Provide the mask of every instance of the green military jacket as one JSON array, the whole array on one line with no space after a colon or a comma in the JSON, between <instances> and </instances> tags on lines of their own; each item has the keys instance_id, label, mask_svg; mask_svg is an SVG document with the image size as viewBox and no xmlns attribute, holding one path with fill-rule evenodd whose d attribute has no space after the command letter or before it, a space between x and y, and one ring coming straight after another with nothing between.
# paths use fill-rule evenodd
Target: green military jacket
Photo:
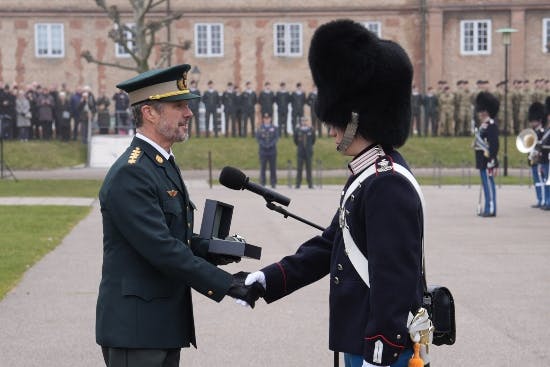
<instances>
[{"instance_id":1,"label":"green military jacket","mask_svg":"<svg viewBox=\"0 0 550 367\"><path fill-rule=\"evenodd\" d=\"M130 147L113 165L107 174L99 194L103 223L103 266L96 311L96 341L100 346L127 348L149 348L162 349L186 347L192 344L196 346L191 294L191 288L218 302L227 294L233 276L206 261L207 250L193 234L193 206L178 170L153 147L142 139L134 138Z\"/></svg>"}]
</instances>

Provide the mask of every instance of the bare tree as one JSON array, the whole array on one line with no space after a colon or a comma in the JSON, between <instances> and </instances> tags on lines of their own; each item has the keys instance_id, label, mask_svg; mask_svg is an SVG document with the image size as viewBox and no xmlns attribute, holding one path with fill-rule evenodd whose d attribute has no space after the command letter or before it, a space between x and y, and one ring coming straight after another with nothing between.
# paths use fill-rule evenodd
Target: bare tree
<instances>
[{"instance_id":1,"label":"bare tree","mask_svg":"<svg viewBox=\"0 0 550 367\"><path fill-rule=\"evenodd\" d=\"M81 55L87 62L110 67L114 67L127 70L132 70L141 73L150 69L149 64L149 59L154 48L160 46L161 56L155 64L155 68L164 65L168 62L173 49L177 48L186 49L190 49L191 41L186 41L182 44L174 44L167 41L162 43L156 39L157 32L165 28L169 34L170 24L174 21L181 18L183 12L173 12L169 11L169 0L128 0L132 8L133 24L129 27L128 22L121 21L121 12L118 7L114 5L108 6L105 0L95 0L96 4L104 11L113 24L113 28L108 32L108 36L112 41L120 46L135 62L135 66L124 65L118 62L108 62L96 59L89 50L82 51ZM163 17L159 11L156 12L154 19L150 19L153 11L157 9L162 4L168 5L167 10ZM150 18L146 19L149 14Z\"/></svg>"}]
</instances>

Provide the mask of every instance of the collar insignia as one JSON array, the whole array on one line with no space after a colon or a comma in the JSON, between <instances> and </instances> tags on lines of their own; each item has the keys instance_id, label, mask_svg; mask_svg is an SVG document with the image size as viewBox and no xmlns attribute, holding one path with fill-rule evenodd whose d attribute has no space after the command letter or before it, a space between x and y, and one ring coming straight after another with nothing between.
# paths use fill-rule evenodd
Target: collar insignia
<instances>
[{"instance_id":1,"label":"collar insignia","mask_svg":"<svg viewBox=\"0 0 550 367\"><path fill-rule=\"evenodd\" d=\"M155 158L156 161L160 164L161 164L165 161L164 160L161 156L157 154Z\"/></svg>"},{"instance_id":2,"label":"collar insignia","mask_svg":"<svg viewBox=\"0 0 550 367\"><path fill-rule=\"evenodd\" d=\"M168 190L167 192L169 196L173 198L174 197L178 194L178 191L176 190Z\"/></svg>"},{"instance_id":3,"label":"collar insignia","mask_svg":"<svg viewBox=\"0 0 550 367\"><path fill-rule=\"evenodd\" d=\"M140 147L135 147L137 148L134 148L129 157L128 162L130 164L135 164L138 158L142 152Z\"/></svg>"},{"instance_id":4,"label":"collar insignia","mask_svg":"<svg viewBox=\"0 0 550 367\"><path fill-rule=\"evenodd\" d=\"M389 171L393 169L393 167L392 162L385 157L381 157L379 158L381 159L377 160L376 165L377 166L376 171L379 173Z\"/></svg>"}]
</instances>

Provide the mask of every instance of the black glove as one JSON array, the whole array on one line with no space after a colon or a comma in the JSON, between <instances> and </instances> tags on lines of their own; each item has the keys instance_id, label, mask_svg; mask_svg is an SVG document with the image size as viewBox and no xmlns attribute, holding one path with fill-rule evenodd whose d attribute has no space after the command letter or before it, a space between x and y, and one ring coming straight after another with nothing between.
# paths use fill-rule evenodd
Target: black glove
<instances>
[{"instance_id":1,"label":"black glove","mask_svg":"<svg viewBox=\"0 0 550 367\"><path fill-rule=\"evenodd\" d=\"M265 295L265 290L260 283L256 282L249 286L245 286L244 283L248 274L250 274L246 272L240 272L233 275L233 281L228 291L228 295L234 298L243 300L249 304L253 309L257 300Z\"/></svg>"},{"instance_id":2,"label":"black glove","mask_svg":"<svg viewBox=\"0 0 550 367\"><path fill-rule=\"evenodd\" d=\"M207 260L211 263L218 266L221 265L227 265L231 263L237 263L241 261L241 258L237 256L226 255L220 254L214 254L210 253L208 254L208 258ZM244 282L243 280L243 284L244 286Z\"/></svg>"}]
</instances>

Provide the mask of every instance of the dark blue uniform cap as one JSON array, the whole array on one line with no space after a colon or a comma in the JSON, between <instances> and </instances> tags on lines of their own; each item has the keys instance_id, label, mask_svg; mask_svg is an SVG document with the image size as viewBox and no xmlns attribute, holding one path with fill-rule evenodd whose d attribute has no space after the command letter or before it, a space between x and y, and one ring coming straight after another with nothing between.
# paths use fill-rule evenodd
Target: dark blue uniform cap
<instances>
[{"instance_id":1,"label":"dark blue uniform cap","mask_svg":"<svg viewBox=\"0 0 550 367\"><path fill-rule=\"evenodd\" d=\"M165 102L194 99L201 97L190 92L187 85L187 74L191 67L187 64L183 64L168 68L151 70L145 72L123 82L119 83L116 87L125 91L128 93L131 105L146 101L161 101Z\"/></svg>"}]
</instances>

